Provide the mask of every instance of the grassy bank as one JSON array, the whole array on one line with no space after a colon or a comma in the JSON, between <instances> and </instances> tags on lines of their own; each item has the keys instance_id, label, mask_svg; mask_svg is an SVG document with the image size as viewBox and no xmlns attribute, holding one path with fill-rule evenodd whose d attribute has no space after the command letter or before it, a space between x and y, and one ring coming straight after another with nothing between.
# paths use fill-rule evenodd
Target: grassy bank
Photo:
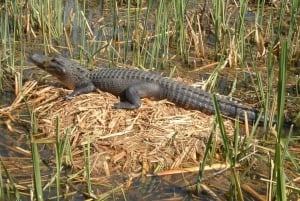
<instances>
[{"instance_id":1,"label":"grassy bank","mask_svg":"<svg viewBox=\"0 0 300 201\"><path fill-rule=\"evenodd\" d=\"M251 198L261 200L287 200L297 198L300 191L297 181L299 175L298 138L291 135L292 131L284 125L286 102L297 104L298 85L296 77L300 50L299 21L300 3L296 0L285 0L275 5L270 5L263 1L250 2L246 0L235 2L217 0L212 2L182 1L177 0L169 1L108 1L103 2L77 1L16 1L0 2L0 36L1 40L0 63L0 87L3 94L11 91L16 96L11 105L3 105L0 110L1 123L5 129L24 144L18 146L1 144L4 149L10 150L11 154L1 153L0 200L20 200L24 197L38 200L55 199L86 196L93 199L126 199L127 190L133 176L118 184L113 184L107 181L114 169L122 166L123 171L118 174L126 175L131 158L137 159L132 164L142 164L141 170L136 175L158 174L157 170L183 169L187 166L199 166L197 181L183 185L198 197L201 192L210 192L208 196L214 196L214 191L222 191L218 199L247 200ZM91 108L74 108L71 112L63 108L59 108L70 116L63 118L50 113L52 107L60 103L56 92L47 98L53 100L40 105L42 90L38 91L36 82L25 82L28 78L24 76L32 66L26 59L29 54L37 52L47 55L60 54L73 58L90 69L102 66L126 66L159 71L166 76L178 78L184 75L191 75L193 80L201 80L200 74L209 74L208 79L202 87L215 93L220 78L226 76L232 79L229 96L235 97L238 90L250 97L240 99L249 101L271 120L278 122L274 129L266 117L262 131L257 131L259 125L240 124L235 120L232 127L233 135L229 137L228 126L224 126L224 119L219 112L218 104L215 100L216 120L206 126L205 148L200 154L195 151L193 156L177 154L190 150L197 150L198 144L191 148L184 137L174 146L183 130L168 134L169 140L162 149L168 157L163 161L151 159L149 163L142 160L144 155L134 155L130 146L124 151L109 158L104 154L116 151L120 147L111 144L122 139L126 143L125 133L137 128L142 137L148 128L163 126L144 120L150 118L154 120L158 112L142 109L137 113L126 113L124 122L110 119L115 113L107 108L107 103L103 100L98 121L91 125L87 122L82 125L74 123L82 122L87 115L79 116L75 111L81 112ZM229 188L211 187L211 192L204 187L212 174L208 177L206 168L220 163L226 164L224 181ZM100 124L107 125L101 135L112 137L108 129L119 125L115 121L128 128L114 132L114 141L106 141L98 135L90 135L77 127L85 127L90 131L96 130L94 126ZM9 163L10 157L15 155L28 167L25 181L19 180L14 166ZM45 163L44 155L40 150L47 146L52 150L52 163ZM99 155L99 162L103 168L101 174L94 176L95 157ZM170 149L174 149L182 163L167 163L168 159L173 160ZM149 135L139 146L149 148L146 154L153 153L150 147L155 146L148 141ZM185 122L198 118L199 114L190 113L179 120ZM79 145L74 145L74 137L84 138ZM296 91L293 97L287 91L291 85ZM53 126L45 130L44 122L54 122ZM71 125L65 122L75 116L78 118ZM253 179L261 189L248 185ZM97 192L98 186L105 186L106 191ZM82 164L77 163L76 158L82 157ZM199 136L187 139L198 140L203 137ZM256 170L256 164L260 164L262 169ZM48 137L50 132L55 133L55 137ZM180 121L174 117L170 123ZM244 89L238 83L246 83ZM106 181L102 183L98 181L99 177ZM164 153L156 151L157 157ZM262 177L254 180L253 175ZM134 124L140 120L142 124ZM123 138L117 138L120 134Z\"/></svg>"}]
</instances>

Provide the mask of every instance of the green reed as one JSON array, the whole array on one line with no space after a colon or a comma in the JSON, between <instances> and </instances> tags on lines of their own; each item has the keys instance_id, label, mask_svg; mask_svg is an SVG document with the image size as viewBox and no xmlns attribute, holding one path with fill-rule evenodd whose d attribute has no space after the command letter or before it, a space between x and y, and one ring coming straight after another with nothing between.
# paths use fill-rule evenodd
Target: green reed
<instances>
[{"instance_id":1,"label":"green reed","mask_svg":"<svg viewBox=\"0 0 300 201\"><path fill-rule=\"evenodd\" d=\"M296 59L300 59L300 57L296 55L298 55L300 51L300 37L299 33L300 29L299 26L299 22L297 27L297 14L299 14L300 8L300 1L294 0L292 1L291 2L291 10L289 24L288 37L287 37L290 44L293 44L291 50L290 49L289 59L289 61L294 54L296 57Z\"/></svg>"},{"instance_id":2,"label":"green reed","mask_svg":"<svg viewBox=\"0 0 300 201\"><path fill-rule=\"evenodd\" d=\"M184 64L188 62L188 56L189 56L186 44L186 38L185 33L186 29L185 18L186 2L181 0L176 0L172 2L174 2L175 20L176 31L178 36L175 38L178 38L178 43L180 55L183 57Z\"/></svg>"},{"instance_id":3,"label":"green reed","mask_svg":"<svg viewBox=\"0 0 300 201\"><path fill-rule=\"evenodd\" d=\"M3 90L4 80L5 82L5 80L3 76L4 72L3 73L3 69L2 65L3 67L2 56L0 53L0 92L4 91Z\"/></svg>"},{"instance_id":4,"label":"green reed","mask_svg":"<svg viewBox=\"0 0 300 201\"><path fill-rule=\"evenodd\" d=\"M53 37L53 32L50 32L51 29L52 31L52 23L51 18L54 17L50 15L50 8L48 8L48 5L46 1L45 3L41 3L39 9L38 7L38 12L42 13L41 14L40 16L41 20L41 24L40 24L42 32L43 40L43 44L44 52L50 52L50 49Z\"/></svg>"},{"instance_id":5,"label":"green reed","mask_svg":"<svg viewBox=\"0 0 300 201\"><path fill-rule=\"evenodd\" d=\"M126 31L124 53L124 61L127 61L128 57L127 59L129 48L130 42L131 40L130 35L132 28L130 21L131 19L131 11L130 9L131 1L129 0L127 2L127 20L126 18L127 24L125 28ZM139 12L137 12L136 16L139 20Z\"/></svg>"},{"instance_id":6,"label":"green reed","mask_svg":"<svg viewBox=\"0 0 300 201\"><path fill-rule=\"evenodd\" d=\"M90 152L91 148L90 144L91 145L90 137L88 136L86 140L86 145L84 147L84 154L85 170L84 175L85 175L87 187L88 193L90 195L92 195L92 191L91 176L91 154Z\"/></svg>"},{"instance_id":7,"label":"green reed","mask_svg":"<svg viewBox=\"0 0 300 201\"><path fill-rule=\"evenodd\" d=\"M200 183L201 183L204 177L204 169L207 163L209 163L206 161L210 160L210 163L213 163L213 158L216 152L216 140L215 133L217 125L217 120L215 120L212 126L212 128L208 139L206 144L205 149L204 155L202 161L199 166L198 176L196 184L196 190L197 194L199 194L201 189L200 187Z\"/></svg>"},{"instance_id":8,"label":"green reed","mask_svg":"<svg viewBox=\"0 0 300 201\"><path fill-rule=\"evenodd\" d=\"M221 59L217 66L214 70L210 75L206 82L203 86L202 88L206 90L212 92L215 87L216 84L221 71L225 68L228 63L228 60L225 60L225 61Z\"/></svg>"},{"instance_id":9,"label":"green reed","mask_svg":"<svg viewBox=\"0 0 300 201\"><path fill-rule=\"evenodd\" d=\"M280 39L282 31L282 27L284 23L286 11L286 7L288 0L282 0L281 3L279 13L279 18L278 29L276 41L277 43Z\"/></svg>"},{"instance_id":10,"label":"green reed","mask_svg":"<svg viewBox=\"0 0 300 201\"><path fill-rule=\"evenodd\" d=\"M276 176L275 176L277 184L276 185L276 195L277 199L281 201L285 201L286 199L286 185L285 180L286 182L284 167L284 154L282 145L283 131L284 116L285 100L286 77L286 73L288 54L288 44L286 41L283 45L280 58L278 84L278 95L277 99L278 115L277 125L278 123L277 130L277 141L275 151L275 165L274 169L275 169Z\"/></svg>"},{"instance_id":11,"label":"green reed","mask_svg":"<svg viewBox=\"0 0 300 201\"><path fill-rule=\"evenodd\" d=\"M149 28L148 24L151 24L150 18L151 20L151 14L153 11L153 6L154 2L153 0L149 0L147 4L147 8L144 15L144 20L141 21L141 24L138 24L139 21L136 21L135 24L135 31L139 30L142 33L138 35L137 41L132 40L134 50L141 51L141 53L135 54L133 50L133 57L134 55L138 55L140 54L142 58L141 65L143 67L147 66L148 64L149 58L151 61L151 53L150 49L151 45L151 38L150 40L147 33L151 31L151 25ZM136 17L135 20L138 20ZM138 42L138 44L135 43Z\"/></svg>"},{"instance_id":12,"label":"green reed","mask_svg":"<svg viewBox=\"0 0 300 201\"><path fill-rule=\"evenodd\" d=\"M170 6L170 2L165 0L163 0L159 2L158 10L157 8L156 14L155 35L155 36L152 48L150 62L150 67L155 66L153 67L158 67L159 62L164 63L168 60L168 55L169 51L168 46L168 37L167 39L168 25L169 21L168 20L170 17L170 12L169 8Z\"/></svg>"},{"instance_id":13,"label":"green reed","mask_svg":"<svg viewBox=\"0 0 300 201\"><path fill-rule=\"evenodd\" d=\"M19 53L18 49L20 49L23 53L25 44L17 42L24 37L24 30L23 32L24 27L22 23L22 19L23 15L18 14L23 12L23 8L15 2L11 1L5 1L4 5L0 9L6 10L4 12L0 12L0 18L1 25L0 38L2 42L1 45L1 62L3 67L5 67L5 71L10 73L11 76L15 75L15 79L16 87L15 85L16 92L20 91L22 87L22 68L15 68L15 64L17 57ZM0 78L2 80L4 75L1 73ZM6 73L5 76L9 76Z\"/></svg>"},{"instance_id":14,"label":"green reed","mask_svg":"<svg viewBox=\"0 0 300 201\"><path fill-rule=\"evenodd\" d=\"M235 167L237 159L237 153L239 153L238 147L238 134L239 136L238 128L238 124L236 121L235 128L236 128L234 136L234 147L231 147L230 143L231 144L227 134L221 114L217 99L215 95L213 95L213 102L216 116L220 131L223 144L224 148L224 155L225 161L229 163L232 176L232 182L230 186L230 197L235 199L233 200L244 200L240 184L240 180L238 172Z\"/></svg>"},{"instance_id":15,"label":"green reed","mask_svg":"<svg viewBox=\"0 0 300 201\"><path fill-rule=\"evenodd\" d=\"M237 38L237 43L236 45L238 48L239 59L242 66L243 68L245 64L245 27L245 15L247 11L248 5L248 0L242 0L240 1L240 5L239 18L237 24L237 28L236 32Z\"/></svg>"},{"instance_id":16,"label":"green reed","mask_svg":"<svg viewBox=\"0 0 300 201\"><path fill-rule=\"evenodd\" d=\"M271 51L269 51L267 57L266 65L267 67L267 89L265 93L264 94L263 98L264 112L265 116L269 117L269 121L267 126L267 119L265 119L264 125L265 131L268 126L269 129L272 125L273 120L273 116L272 114L274 110L272 108L272 104L275 104L275 101L271 101L274 94L273 89L274 83L273 85L274 79L274 74L275 60L274 56ZM262 92L263 91L262 86L261 87L260 91Z\"/></svg>"},{"instance_id":17,"label":"green reed","mask_svg":"<svg viewBox=\"0 0 300 201\"><path fill-rule=\"evenodd\" d=\"M9 22L8 16L8 12L3 12L2 13L3 7L0 13L0 22L2 26L1 25L0 37L2 42L1 45L2 50L0 53L0 86L1 91L3 90L3 86L4 76L3 67L7 64L3 61L7 58L6 54L7 50L8 50L6 41L8 41L9 31L8 20ZM7 9L7 1L5 4L5 9Z\"/></svg>"},{"instance_id":18,"label":"green reed","mask_svg":"<svg viewBox=\"0 0 300 201\"><path fill-rule=\"evenodd\" d=\"M74 19L69 18L67 22L63 22L62 1L54 1L54 5L49 1L32 0L30 6L30 25L33 31L36 26L40 28L43 41L43 48L45 53L52 52L59 52L58 46L53 41L61 42L64 37L70 54L76 56L76 50L78 46L81 59L87 55L90 62L103 44L107 42L107 53L111 61L126 61L130 53L128 48L131 38L131 30L138 29L142 16L141 12L142 4L140 0L137 3L137 11L134 16L133 28L132 27L131 1L128 1L127 10L127 21L124 56L124 60L118 46L110 42L112 36L113 42L120 42L121 37L119 32L120 26L117 22L121 19L116 1L111 1L113 36L103 34L103 40L93 40L93 35L85 15L86 2L75 1ZM160 1L157 8L154 38L153 43L145 41L148 19L148 14L142 22L144 29L133 54L134 62L137 66L146 66L148 57L150 59L150 67L159 66L160 62L165 65L169 60L169 35L171 20L174 16L177 47L178 51L183 58L185 63L188 59L188 50L185 32L185 1ZM2 48L0 65L15 66L17 52L15 42L23 38L25 24L21 2L5 1L4 7L7 12L0 12ZM264 91L262 73L259 69L254 68L258 81L254 82L258 87L257 93L264 108L264 114L268 117L270 113L274 75L274 69L276 65L276 58L272 52L272 48L282 39L281 31L286 15L286 0L283 0L280 9L280 18L277 42L274 38L274 28L272 23L268 23L265 37L270 41L266 61L267 71L267 89ZM296 54L299 44L296 15L299 11L299 0L292 0L291 5L290 24L288 28L288 43L289 50L285 46L281 53L280 66L278 102L279 117L278 122L282 121L283 104L285 95L284 90L286 67L290 61L292 54ZM232 32L228 28L228 21L230 14L227 14L225 1L218 0L214 2L213 15L215 30L215 57L223 58L226 53L225 49L229 47L228 39L233 40ZM225 149L226 160L231 164L233 182L231 192L236 199L241 200L242 196L239 183L240 178L234 167L238 158L237 154L240 148L247 152L248 147L241 147L238 141L239 128L237 123L232 148L230 144L225 131L222 127L222 119L217 111L218 120ZM276 146L275 169L275 177L277 182L275 194L282 200L286 199L285 180L283 165L287 152L287 143L281 136L281 123L278 127L278 137ZM245 50L248 45L245 40L245 28L244 19L248 1L244 0L240 2L240 13L234 34L240 57L239 61L243 64L247 54ZM56 156L56 176L57 197L60 193L62 158L67 151L66 157L72 158L67 139L61 141L58 134L59 126L57 121ZM32 144L32 157L34 161L34 182L37 198L41 197L41 179L37 144L33 138ZM275 17L276 13L270 12L269 16L263 17L265 0L257 3L256 22L259 27L264 26L262 22L267 19L271 22ZM85 149L87 188L91 194L89 142ZM216 144L213 133L209 138L202 166L208 159L208 153L214 155ZM216 81L214 75L218 76L218 70L222 67L222 60L211 77ZM149 0L146 13L150 14L153 2ZM257 59L256 52L251 52L253 64ZM199 168L200 182L203 175L203 167ZM295 157L289 156L290 159L296 167ZM21 42L22 56L26 49ZM18 191L14 187L16 197L19 197ZM36 125L32 123L32 127L36 133ZM74 27L78 28L76 32L71 32ZM7 176L12 185L16 184ZM250 133L253 138L255 129ZM35 115L31 121L36 121ZM21 81L17 87L21 88ZM250 139L247 145L252 144ZM26 34L31 35L30 30ZM77 38L72 34L78 34ZM99 27L100 33L103 28Z\"/></svg>"},{"instance_id":19,"label":"green reed","mask_svg":"<svg viewBox=\"0 0 300 201\"><path fill-rule=\"evenodd\" d=\"M34 112L27 106L30 115L31 121L30 120L31 126L29 136L31 148L31 152L33 164L33 173L34 189L33 189L35 200L44 200L44 190L49 189L54 179L52 179L46 184L44 189L42 185L41 170L40 162L41 160L39 154L38 144L52 143L52 140L48 138L38 139L34 136L38 133L38 126L37 119ZM56 132L55 130L56 136L55 144L56 162L56 172L55 176L56 184L55 190L56 188L57 198L61 197L61 190L60 192L61 182L62 161L65 154L65 150L67 150L69 143L69 134L70 132L68 128L66 131L66 136L64 140L61 141L59 121L59 117L56 120Z\"/></svg>"},{"instance_id":20,"label":"green reed","mask_svg":"<svg viewBox=\"0 0 300 201\"><path fill-rule=\"evenodd\" d=\"M42 201L43 199L43 194L41 177L40 160L39 152L38 148L38 144L35 140L35 139L34 135L38 133L38 129L37 120L35 115L34 112L29 109L28 108L31 120L31 129L29 135L30 143L31 147L31 151L33 164L33 175L34 191L35 199L39 201Z\"/></svg>"},{"instance_id":21,"label":"green reed","mask_svg":"<svg viewBox=\"0 0 300 201\"><path fill-rule=\"evenodd\" d=\"M13 177L10 173L8 169L6 167L2 159L2 157L0 157L1 169L1 173L4 173L7 178L7 180L10 182L6 182L9 184L4 184L3 181L2 174L1 174L1 178L0 189L1 187L0 193L1 191L0 199L3 200L7 200L14 199L18 201L21 200L21 196L19 190L17 189L17 185L16 181L14 181Z\"/></svg>"},{"instance_id":22,"label":"green reed","mask_svg":"<svg viewBox=\"0 0 300 201\"><path fill-rule=\"evenodd\" d=\"M4 166L5 167L1 167L1 166L5 165L3 163L2 156L0 156L0 160L1 164L0 168L0 200L5 200L5 190L4 192L5 186L3 181L4 177L3 179L2 169L7 168Z\"/></svg>"},{"instance_id":23,"label":"green reed","mask_svg":"<svg viewBox=\"0 0 300 201\"><path fill-rule=\"evenodd\" d=\"M116 1L111 1L111 8L110 8L112 12L110 13L112 13L111 18L112 16L112 42L117 42L119 38L119 31L118 33L119 28L118 23L119 19L119 15L118 6ZM117 57L118 60L119 56L119 55L117 51L108 51L107 54L109 55L108 57L110 61L114 61ZM109 50L113 50L112 48Z\"/></svg>"},{"instance_id":24,"label":"green reed","mask_svg":"<svg viewBox=\"0 0 300 201\"><path fill-rule=\"evenodd\" d=\"M134 12L134 16L133 23L129 16L131 16L131 1L127 1L127 21L126 34L125 48L123 49L127 50L126 54L125 55L127 56L129 48L129 41L131 41L132 45L132 64L138 66L145 66L144 59L142 58L147 58L147 55L145 51L145 45L147 41L147 35L145 34L147 29L147 25L145 22L145 24L141 22L142 4L141 0L137 0L137 5ZM148 6L151 5L152 1L148 1ZM148 11L152 8L148 7L146 12L150 12ZM143 21L147 21L147 17L146 19ZM133 24L132 26L130 25Z\"/></svg>"},{"instance_id":25,"label":"green reed","mask_svg":"<svg viewBox=\"0 0 300 201\"><path fill-rule=\"evenodd\" d=\"M53 16L51 15L50 10L52 10L52 9L48 7L51 6L47 3L50 1L32 1L30 5L31 5L30 10L30 21L29 28L32 29L34 28L32 27L36 27L40 28L42 34L43 44L41 44L44 50L44 52L49 52L51 46L51 42L53 38L53 34L51 34L50 30L52 30L52 22L51 20Z\"/></svg>"},{"instance_id":26,"label":"green reed","mask_svg":"<svg viewBox=\"0 0 300 201\"><path fill-rule=\"evenodd\" d=\"M264 79L262 73L258 67L257 66L257 59L254 52L253 52L251 48L250 52L252 63L252 64L256 79L256 81L252 80L253 85L258 87L255 87L256 93L260 104L259 104L263 111L264 116L265 116L269 117L264 119L264 131L266 135L268 130L272 125L273 119L272 111L273 111L271 106L275 103L272 101L272 97L274 94L273 86L274 78L275 59L273 54L272 51L271 45L267 54L266 60L267 74L267 79L265 84ZM270 28L271 32L274 31L272 30L274 29ZM264 85L268 85L265 87L268 89L265 89Z\"/></svg>"},{"instance_id":27,"label":"green reed","mask_svg":"<svg viewBox=\"0 0 300 201\"><path fill-rule=\"evenodd\" d=\"M225 2L221 0L215 0L217 1L213 1L213 15L215 34L215 59L217 59L221 47L224 47L222 40L224 39L223 34L223 28L225 25L225 13L226 11Z\"/></svg>"},{"instance_id":28,"label":"green reed","mask_svg":"<svg viewBox=\"0 0 300 201\"><path fill-rule=\"evenodd\" d=\"M60 36L63 35L64 32L63 27L64 29L63 22L63 9L64 11L63 6L63 1L54 1L54 6L53 6L55 13L54 24L55 22L56 31Z\"/></svg>"},{"instance_id":29,"label":"green reed","mask_svg":"<svg viewBox=\"0 0 300 201\"><path fill-rule=\"evenodd\" d=\"M265 0L258 0L257 3L257 8L255 16L255 23L257 23L260 27L262 24L264 19L265 3L266 3Z\"/></svg>"},{"instance_id":30,"label":"green reed","mask_svg":"<svg viewBox=\"0 0 300 201\"><path fill-rule=\"evenodd\" d=\"M85 8L85 0L81 6L79 0L75 0L75 13L73 25L78 31L78 37L80 38L77 38L78 41L79 53L80 60L83 60L85 57L86 53L88 50L88 45L87 41L86 32L88 31L86 22L85 15L82 15L82 10L86 9ZM77 39L75 38L73 39L75 40ZM73 42L77 43L75 41Z\"/></svg>"},{"instance_id":31,"label":"green reed","mask_svg":"<svg viewBox=\"0 0 300 201\"><path fill-rule=\"evenodd\" d=\"M0 36L2 40L2 44L1 58L6 58L6 53L9 49L8 44L10 34L9 25L9 13L7 12L0 12L1 22L1 29ZM8 2L6 0L5 3L4 8L1 9L3 10L8 10L9 8Z\"/></svg>"},{"instance_id":32,"label":"green reed","mask_svg":"<svg viewBox=\"0 0 300 201\"><path fill-rule=\"evenodd\" d=\"M66 150L69 145L70 128L66 130L66 134L63 140L61 139L60 128L60 119L57 117L55 121L56 128L55 133L56 138L55 139L55 146L56 172L56 196L59 197L60 197L61 193L61 172L63 167L62 165L64 155L65 157Z\"/></svg>"},{"instance_id":33,"label":"green reed","mask_svg":"<svg viewBox=\"0 0 300 201\"><path fill-rule=\"evenodd\" d=\"M260 106L262 108L264 116L269 117L264 119L264 131L267 135L267 131L272 125L272 118L270 109L271 105L271 98L273 90L272 91L273 86L274 66L274 57L272 53L271 46L267 54L266 60L265 60L267 68L267 88L265 91L264 85L265 85L263 77L261 70L257 66L257 54L262 54L266 50L264 46L264 42L261 31L261 27L266 26L263 24L264 18L264 8L265 4L264 0L257 2L257 11L255 15L255 22L254 39L256 43L255 48L251 47L249 52L254 72L255 72L256 81L252 80L253 85L257 86L255 88L257 96L259 100ZM271 38L273 32L272 27L270 22L265 31L269 33ZM272 19L273 14L274 13L270 12L270 17L269 15L268 20Z\"/></svg>"},{"instance_id":34,"label":"green reed","mask_svg":"<svg viewBox=\"0 0 300 201\"><path fill-rule=\"evenodd\" d=\"M216 144L215 133L216 127L218 124L220 131L224 149L224 157L226 162L229 163L232 177L230 187L229 186L230 194L230 198L237 200L244 200L244 198L241 186L241 176L237 170L236 165L240 163L241 154L246 155L250 146L248 145L252 143L251 137L242 143L240 141L240 136L239 120L235 121L235 126L233 143L231 143L226 132L222 117L217 100L214 94L213 101L215 110L216 120L212 127L212 132L209 137L207 142L203 160L199 168L199 172L197 181L196 186L197 194L200 190L200 184L204 176L204 166L206 165L209 158L208 157L210 154L210 163L214 161L213 157L215 154Z\"/></svg>"}]
</instances>

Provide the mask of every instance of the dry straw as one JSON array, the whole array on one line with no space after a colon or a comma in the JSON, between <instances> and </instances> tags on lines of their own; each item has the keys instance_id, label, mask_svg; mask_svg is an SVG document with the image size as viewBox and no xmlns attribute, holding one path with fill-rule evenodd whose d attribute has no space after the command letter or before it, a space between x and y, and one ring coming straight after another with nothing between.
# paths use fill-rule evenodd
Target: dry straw
<instances>
[{"instance_id":1,"label":"dry straw","mask_svg":"<svg viewBox=\"0 0 300 201\"><path fill-rule=\"evenodd\" d=\"M115 173L126 172L130 174L143 172L151 174L153 169L159 166L164 170L181 168L186 167L198 167L201 161L206 139L210 132L214 120L214 116L205 114L199 111L189 110L182 109L167 101L152 101L145 99L144 100L141 108L132 111L122 110L115 110L111 108L113 104L118 101L117 98L108 93L98 92L81 95L71 100L64 101L62 97L71 92L67 90L50 86L37 86L35 82L28 82L23 89L22 97L26 96L29 104L33 109L37 116L40 136L48 138L50 142L55 140L56 118L58 117L60 121L60 132L62 138L68 127L71 131L71 135L70 140L72 149L73 161L73 166L79 169L84 168L83 146L91 141L91 169L93 175L110 175ZM231 120L225 120L225 125L228 133L232 133L233 127ZM15 109L21 107L22 103L18 100L18 104L13 104ZM7 112L12 110L2 108Z\"/></svg>"}]
</instances>

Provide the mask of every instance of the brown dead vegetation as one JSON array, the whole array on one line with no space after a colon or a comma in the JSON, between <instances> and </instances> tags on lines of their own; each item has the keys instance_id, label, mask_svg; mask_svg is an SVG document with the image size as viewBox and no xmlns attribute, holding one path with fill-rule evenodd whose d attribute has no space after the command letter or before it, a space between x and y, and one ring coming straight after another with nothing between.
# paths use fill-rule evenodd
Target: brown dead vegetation
<instances>
[{"instance_id":1,"label":"brown dead vegetation","mask_svg":"<svg viewBox=\"0 0 300 201\"><path fill-rule=\"evenodd\" d=\"M108 176L117 173L126 173L131 176L143 173L152 173L155 168L159 167L164 170L188 167L197 167L201 161L203 152L205 147L205 141L211 132L214 116L205 114L199 111L187 110L178 107L167 101L156 101L144 100L141 108L132 111L124 110L116 110L112 109L113 103L118 102L117 98L108 93L98 92L81 95L71 100L63 100L63 96L71 92L61 88L57 88L50 86L37 86L35 82L29 82L24 86L23 91L9 109L2 108L2 113L11 111L18 108L22 105L21 97L26 97L28 103L37 116L39 131L39 137L48 138L49 142L55 142L56 124L56 119L59 118L60 138L64 138L67 129L70 129L70 139L73 161L71 165L76 168L80 169L84 169L84 158L83 150L90 141L91 153L91 169L93 175L104 175ZM228 132L232 132L232 122L226 119L224 122Z\"/></svg>"}]
</instances>

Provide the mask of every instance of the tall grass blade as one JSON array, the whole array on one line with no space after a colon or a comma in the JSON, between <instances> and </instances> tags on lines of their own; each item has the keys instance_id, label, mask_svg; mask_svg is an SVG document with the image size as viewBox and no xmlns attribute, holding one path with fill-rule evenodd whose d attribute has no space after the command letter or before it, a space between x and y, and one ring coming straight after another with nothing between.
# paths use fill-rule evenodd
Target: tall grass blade
<instances>
[{"instance_id":1,"label":"tall grass blade","mask_svg":"<svg viewBox=\"0 0 300 201\"><path fill-rule=\"evenodd\" d=\"M57 197L60 197L61 189L60 191L61 178L62 162L63 158L68 142L69 137L70 129L67 129L66 132L66 136L64 140L61 140L60 131L60 123L59 125L60 120L58 116L56 119L56 141L55 151L56 155L56 189Z\"/></svg>"},{"instance_id":2,"label":"tall grass blade","mask_svg":"<svg viewBox=\"0 0 300 201\"><path fill-rule=\"evenodd\" d=\"M213 139L215 139L214 134L216 129L217 123L217 121L215 120L212 127L211 132L209 136L208 141L207 141L205 150L204 155L199 167L198 176L196 184L196 190L197 194L199 194L201 189L200 188L200 184L203 178L204 174L204 170L206 163L207 162L209 153L211 153L213 155L214 151L213 148L214 150L213 143L214 145Z\"/></svg>"},{"instance_id":3,"label":"tall grass blade","mask_svg":"<svg viewBox=\"0 0 300 201\"><path fill-rule=\"evenodd\" d=\"M245 19L245 15L247 11L248 5L248 1L246 0L241 0L240 3L240 14L238 22L237 39L238 43L237 45L239 50L240 60L242 67L244 67L245 55Z\"/></svg>"},{"instance_id":4,"label":"tall grass blade","mask_svg":"<svg viewBox=\"0 0 300 201\"><path fill-rule=\"evenodd\" d=\"M213 2L213 15L215 34L215 59L218 60L218 55L221 44L222 34L222 25L226 25L224 24L225 16L225 2L222 0L216 0L214 1Z\"/></svg>"},{"instance_id":5,"label":"tall grass blade","mask_svg":"<svg viewBox=\"0 0 300 201\"><path fill-rule=\"evenodd\" d=\"M288 54L288 42L284 42L282 48L280 58L279 72L278 83L278 96L277 101L278 113L278 117L277 124L278 122L277 135L277 140L275 154L275 168L277 184L276 189L276 196L277 200L281 201L285 201L287 199L286 196L286 185L285 181L284 162L284 151L282 147L283 137L284 110L285 102L286 73Z\"/></svg>"},{"instance_id":6,"label":"tall grass blade","mask_svg":"<svg viewBox=\"0 0 300 201\"><path fill-rule=\"evenodd\" d=\"M127 2L127 26L125 27L126 31L126 38L124 50L124 61L128 60L127 59L128 52L129 48L128 49L130 39L131 25L130 21L131 17L130 7L131 3L131 1L129 0ZM137 22L139 21L137 20L136 20Z\"/></svg>"},{"instance_id":7,"label":"tall grass blade","mask_svg":"<svg viewBox=\"0 0 300 201\"><path fill-rule=\"evenodd\" d=\"M222 119L220 110L217 99L215 95L213 95L213 101L215 113L219 127L222 138L222 140L224 144L225 151L226 157L226 161L231 163L232 165L232 152L229 145L229 139L228 139L224 124L223 120Z\"/></svg>"},{"instance_id":8,"label":"tall grass blade","mask_svg":"<svg viewBox=\"0 0 300 201\"><path fill-rule=\"evenodd\" d=\"M231 184L231 192L235 199L242 201L243 200L242 189L241 191L240 181L238 173L235 168L235 158L230 147L229 139L228 139L223 120L222 119L222 118L219 106L216 96L217 95L213 95L213 103L216 116L220 131L221 134L224 147L226 156L226 161L230 164L232 176L233 176L233 182L235 182Z\"/></svg>"},{"instance_id":9,"label":"tall grass blade","mask_svg":"<svg viewBox=\"0 0 300 201\"><path fill-rule=\"evenodd\" d=\"M168 41L166 32L168 31L168 22L170 15L169 5L169 1L163 0L159 2L158 10L157 11L155 29L155 34L156 36L154 40L152 49L151 54L150 67L154 67L158 68L159 66L159 59L157 58L161 58L161 54L163 56L162 61L164 64L168 57ZM163 50L163 52L160 51Z\"/></svg>"},{"instance_id":10,"label":"tall grass blade","mask_svg":"<svg viewBox=\"0 0 300 201\"><path fill-rule=\"evenodd\" d=\"M85 167L85 175L87 182L86 180L87 184L88 194L91 195L92 195L92 191L91 176L91 168L90 147L91 149L90 144L90 138L88 135L87 139L87 143L84 147L84 151Z\"/></svg>"},{"instance_id":11,"label":"tall grass blade","mask_svg":"<svg viewBox=\"0 0 300 201\"><path fill-rule=\"evenodd\" d=\"M5 197L4 190L5 186L4 188L3 178L2 169L0 165L0 200L4 200L5 199L4 195ZM0 155L0 160L2 163L2 158Z\"/></svg>"},{"instance_id":12,"label":"tall grass blade","mask_svg":"<svg viewBox=\"0 0 300 201\"><path fill-rule=\"evenodd\" d=\"M186 34L185 19L185 14L186 2L181 0L175 0L172 2L174 2L176 25L176 31L178 31L179 37L179 47L180 53L183 57L184 62L187 63L188 61L188 53L186 45L186 39L185 32Z\"/></svg>"},{"instance_id":13,"label":"tall grass blade","mask_svg":"<svg viewBox=\"0 0 300 201\"><path fill-rule=\"evenodd\" d=\"M3 169L8 179L10 185L8 186L10 187L14 190L13 191L16 201L21 200L20 193L16 187L16 185L13 179L5 165L2 159L2 157L0 157L1 166ZM1 190L3 193L1 197L0 198L5 198L2 200L6 200L5 197L3 190L3 185L1 189ZM7 193L10 193L8 189Z\"/></svg>"},{"instance_id":14,"label":"tall grass blade","mask_svg":"<svg viewBox=\"0 0 300 201\"><path fill-rule=\"evenodd\" d=\"M34 133L35 135L38 131L37 130L37 120L34 113L31 111L30 110L31 122L31 130L30 134L31 150L33 165L33 174L35 199L39 201L42 201L43 199L43 194L41 178L40 163L40 158L38 150L37 142L35 142L34 137Z\"/></svg>"},{"instance_id":15,"label":"tall grass blade","mask_svg":"<svg viewBox=\"0 0 300 201\"><path fill-rule=\"evenodd\" d=\"M289 0L282 0L280 6L280 11L278 28L277 37L277 41L281 40L280 39L282 28L283 23L285 19L284 16L285 18L285 13L287 6L286 8L287 2Z\"/></svg>"}]
</instances>

